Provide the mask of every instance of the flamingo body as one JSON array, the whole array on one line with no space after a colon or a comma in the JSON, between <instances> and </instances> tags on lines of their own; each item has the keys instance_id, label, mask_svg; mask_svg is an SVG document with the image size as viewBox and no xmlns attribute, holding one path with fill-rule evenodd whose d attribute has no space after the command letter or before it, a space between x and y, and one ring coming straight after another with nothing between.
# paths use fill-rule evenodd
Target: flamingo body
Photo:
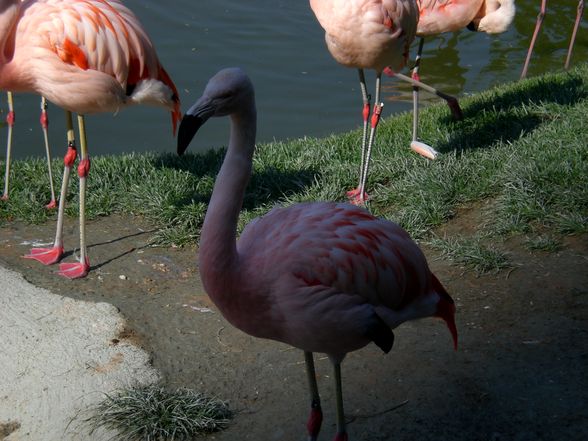
<instances>
[{"instance_id":1,"label":"flamingo body","mask_svg":"<svg viewBox=\"0 0 588 441\"><path fill-rule=\"evenodd\" d=\"M278 208L248 225L242 234L237 245L238 261L236 273L226 272L222 279L218 279L213 268L219 264L205 246L201 251L200 266L205 289L233 325L254 336L276 339L310 352L324 352L341 361L345 354L375 341L389 350L393 343L390 331L404 321L435 314L435 306L443 292L436 292L424 255L404 230L394 223L374 217L363 209L343 203L305 203L286 208ZM234 277L234 288L226 289L225 282Z\"/></svg>"},{"instance_id":2,"label":"flamingo body","mask_svg":"<svg viewBox=\"0 0 588 441\"><path fill-rule=\"evenodd\" d=\"M178 152L183 153L200 126L211 116L231 116L231 135L228 149L216 181L201 232L199 262L201 279L205 290L229 322L250 335L287 343L304 350L313 403L308 429L311 440L316 440L322 417L311 352L326 352L334 364L338 395L338 441L347 440L342 407L340 376L340 364L346 354L373 342L386 352L392 348L394 338L392 330L405 321L435 315L445 320L457 346L457 333L454 320L455 307L451 298L429 269L424 255L403 229L390 221L375 218L364 209L349 204L326 202L303 203L276 209L248 224L236 242L237 224L246 186L251 174L255 140L256 114L253 87L248 77L240 69L224 69L210 80L202 96L183 118L178 135Z\"/></svg>"},{"instance_id":3,"label":"flamingo body","mask_svg":"<svg viewBox=\"0 0 588 441\"><path fill-rule=\"evenodd\" d=\"M358 70L363 103L362 113L363 117L363 129L359 180L357 188L347 192L350 202L363 206L368 197L365 191L372 147L384 104L380 100L381 74L386 69L401 70L408 60L409 46L415 37L418 18L418 10L415 0L310 0L310 5L318 21L325 31L325 40L329 51L335 60L341 64ZM364 69L372 69L376 71L375 103L371 111L371 97L367 91Z\"/></svg>"},{"instance_id":4,"label":"flamingo body","mask_svg":"<svg viewBox=\"0 0 588 441\"><path fill-rule=\"evenodd\" d=\"M100 112L115 112L130 104L148 104L166 107L171 110L174 127L180 116L178 94L176 88L158 59L152 43L134 14L118 0L26 0L22 2L14 1L18 14L11 9L2 15L2 21L13 22L14 34L5 36L2 42L5 56L0 67L0 88L14 91L35 91L63 109L82 114L90 114Z\"/></svg>"},{"instance_id":5,"label":"flamingo body","mask_svg":"<svg viewBox=\"0 0 588 441\"><path fill-rule=\"evenodd\" d=\"M325 30L325 38L328 49L335 60L345 66L357 68L369 68L381 72L387 67L398 70L403 68L408 58L409 47L415 36L418 13L414 0L350 0L346 1L338 0L311 0L310 4L320 24Z\"/></svg>"},{"instance_id":6,"label":"flamingo body","mask_svg":"<svg viewBox=\"0 0 588 441\"><path fill-rule=\"evenodd\" d=\"M445 99L454 113L459 118L461 114L457 100L422 83L416 78L409 78L396 72L405 66L408 59L410 45L416 36L419 13L416 0L310 0L310 6L324 30L328 49L336 61L345 66L357 68L359 75L363 106L362 112L363 118L362 152L358 187L346 193L353 204L363 205L368 197L365 191L371 154L377 128L384 104L380 101L381 75L385 73L411 83L416 87L423 87ZM367 90L364 69L373 69L376 73L375 102L371 111L371 98ZM435 157L437 153L433 148L423 143L417 146L413 144L412 149L427 157Z\"/></svg>"}]
</instances>

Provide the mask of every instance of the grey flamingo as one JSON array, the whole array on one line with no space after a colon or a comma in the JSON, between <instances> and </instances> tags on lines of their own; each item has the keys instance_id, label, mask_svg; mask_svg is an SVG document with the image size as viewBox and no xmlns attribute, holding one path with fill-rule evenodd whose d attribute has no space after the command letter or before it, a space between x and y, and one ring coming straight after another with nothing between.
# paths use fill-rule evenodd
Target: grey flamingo
<instances>
[{"instance_id":1,"label":"grey flamingo","mask_svg":"<svg viewBox=\"0 0 588 441\"><path fill-rule=\"evenodd\" d=\"M394 223L374 217L364 209L350 204L322 202L297 204L286 208L277 208L248 224L236 242L237 225L246 187L251 174L256 132L256 112L253 85L243 71L233 68L220 71L208 83L201 98L185 113L178 132L178 154L183 153L197 131L210 117L230 116L231 128L229 145L215 184L201 232L199 263L201 278L206 291L228 321L250 335L284 342L304 351L312 401L311 411L307 426L310 440L317 440L322 414L312 352L328 353L334 367L337 396L337 433L334 441L347 440L342 397L340 365L346 354L373 342L386 352L392 348L394 337L392 330L405 321L432 316L445 320L457 348L457 332L454 319L455 307L450 296L429 269L424 254L403 229Z\"/></svg>"}]
</instances>

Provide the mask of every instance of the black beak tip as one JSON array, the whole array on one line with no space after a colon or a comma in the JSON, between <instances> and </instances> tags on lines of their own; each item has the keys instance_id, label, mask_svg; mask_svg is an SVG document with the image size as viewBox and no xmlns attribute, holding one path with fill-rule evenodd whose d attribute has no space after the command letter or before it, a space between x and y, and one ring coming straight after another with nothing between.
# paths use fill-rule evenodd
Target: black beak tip
<instances>
[{"instance_id":1,"label":"black beak tip","mask_svg":"<svg viewBox=\"0 0 588 441\"><path fill-rule=\"evenodd\" d=\"M185 115L182 120L180 124L178 132L177 145L177 154L181 156L184 154L193 138L198 130L203 124L205 121L201 117L190 115Z\"/></svg>"}]
</instances>

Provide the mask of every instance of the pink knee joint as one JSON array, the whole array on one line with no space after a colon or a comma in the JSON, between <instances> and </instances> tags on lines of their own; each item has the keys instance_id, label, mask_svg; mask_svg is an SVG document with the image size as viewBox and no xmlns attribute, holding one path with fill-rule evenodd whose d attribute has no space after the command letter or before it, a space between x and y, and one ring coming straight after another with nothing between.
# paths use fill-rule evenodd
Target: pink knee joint
<instances>
[{"instance_id":1,"label":"pink knee joint","mask_svg":"<svg viewBox=\"0 0 588 441\"><path fill-rule=\"evenodd\" d=\"M71 168L75 162L77 157L77 150L75 146L71 141L68 146L68 149L66 154L64 158L64 163L65 167Z\"/></svg>"},{"instance_id":2,"label":"pink knee joint","mask_svg":"<svg viewBox=\"0 0 588 441\"><path fill-rule=\"evenodd\" d=\"M88 176L90 169L90 159L88 158L83 158L85 159L81 159L78 165L78 175L80 178L84 178Z\"/></svg>"},{"instance_id":3,"label":"pink knee joint","mask_svg":"<svg viewBox=\"0 0 588 441\"><path fill-rule=\"evenodd\" d=\"M371 126L372 128L376 128L380 119L381 113L382 113L383 105L377 103L374 107L374 112L371 119Z\"/></svg>"},{"instance_id":4,"label":"pink knee joint","mask_svg":"<svg viewBox=\"0 0 588 441\"><path fill-rule=\"evenodd\" d=\"M12 127L14 125L15 121L15 112L13 111L9 111L6 117L6 123L10 126Z\"/></svg>"},{"instance_id":5,"label":"pink knee joint","mask_svg":"<svg viewBox=\"0 0 588 441\"><path fill-rule=\"evenodd\" d=\"M369 102L368 102L364 104L362 114L364 123L365 122L367 122L369 117L370 111L370 106Z\"/></svg>"},{"instance_id":6,"label":"pink knee joint","mask_svg":"<svg viewBox=\"0 0 588 441\"><path fill-rule=\"evenodd\" d=\"M49 121L47 112L44 109L41 113L40 118L40 122L41 126L43 129L47 129L49 124Z\"/></svg>"}]
</instances>

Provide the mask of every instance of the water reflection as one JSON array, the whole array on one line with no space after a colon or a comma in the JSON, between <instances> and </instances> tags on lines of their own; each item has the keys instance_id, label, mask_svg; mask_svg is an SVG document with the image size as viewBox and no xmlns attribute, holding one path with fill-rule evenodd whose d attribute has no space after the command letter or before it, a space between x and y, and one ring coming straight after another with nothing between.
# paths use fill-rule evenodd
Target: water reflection
<instances>
[{"instance_id":1,"label":"water reflection","mask_svg":"<svg viewBox=\"0 0 588 441\"><path fill-rule=\"evenodd\" d=\"M564 65L577 11L578 2L574 0L559 0L557 1L548 1L546 12L529 67L528 75L535 75L544 72L546 65L561 69ZM532 8L528 8L529 14L518 16L514 26L522 38L518 41L526 41L526 45L522 48L526 51L535 27L537 15L540 10L540 1L536 1ZM587 26L585 19L579 28L572 57L572 63L586 61L586 53L588 46L588 39L586 35Z\"/></svg>"}]
</instances>

